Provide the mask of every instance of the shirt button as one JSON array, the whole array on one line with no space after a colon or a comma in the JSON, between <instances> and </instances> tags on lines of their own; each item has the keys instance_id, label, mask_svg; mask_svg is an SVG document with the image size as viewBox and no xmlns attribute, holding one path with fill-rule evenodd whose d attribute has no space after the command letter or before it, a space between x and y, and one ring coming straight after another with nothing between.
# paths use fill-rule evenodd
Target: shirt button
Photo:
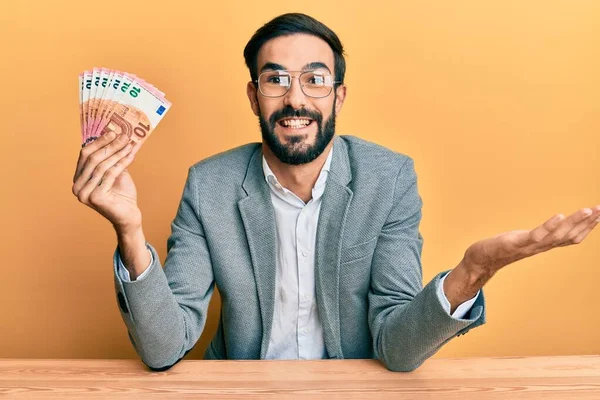
<instances>
[{"instance_id":1,"label":"shirt button","mask_svg":"<svg viewBox=\"0 0 600 400\"><path fill-rule=\"evenodd\" d=\"M307 257L307 253L305 252L303 252L301 253L303 257Z\"/></svg>"},{"instance_id":2,"label":"shirt button","mask_svg":"<svg viewBox=\"0 0 600 400\"><path fill-rule=\"evenodd\" d=\"M303 335L306 335L307 334L307 330L305 329L303 329L302 332Z\"/></svg>"}]
</instances>

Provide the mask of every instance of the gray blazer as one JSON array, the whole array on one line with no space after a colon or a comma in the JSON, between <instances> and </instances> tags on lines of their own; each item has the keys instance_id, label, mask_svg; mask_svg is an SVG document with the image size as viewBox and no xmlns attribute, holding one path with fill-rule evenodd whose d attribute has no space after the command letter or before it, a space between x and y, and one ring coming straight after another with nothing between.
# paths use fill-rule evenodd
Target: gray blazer
<instances>
[{"instance_id":1,"label":"gray blazer","mask_svg":"<svg viewBox=\"0 0 600 400\"><path fill-rule=\"evenodd\" d=\"M334 136L332 164L323 198L317 229L315 263L316 296L326 349L330 358L377 358L392 371L407 371L415 369L449 340L485 322L484 298L482 292L465 319L454 319L447 314L437 297L436 288L442 272L423 288L421 258L423 239L419 231L422 203L418 192L413 160L409 157L353 136ZM114 256L115 281L118 303L132 343L144 363L152 369L163 370L172 366L193 348L204 328L209 301L216 283L223 301L218 329L205 354L205 359L265 359L273 318L276 267L274 211L262 167L261 143L250 143L210 157L191 167L167 245L168 252L163 269L155 249L148 244L154 259L147 276L138 281L123 282L116 272L118 247Z\"/></svg>"}]
</instances>

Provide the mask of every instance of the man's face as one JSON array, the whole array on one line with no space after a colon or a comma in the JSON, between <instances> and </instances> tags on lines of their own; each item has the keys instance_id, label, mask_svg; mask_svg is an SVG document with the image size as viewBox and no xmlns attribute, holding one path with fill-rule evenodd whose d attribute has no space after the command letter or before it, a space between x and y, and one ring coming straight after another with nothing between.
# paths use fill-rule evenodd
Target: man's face
<instances>
[{"instance_id":1,"label":"man's face","mask_svg":"<svg viewBox=\"0 0 600 400\"><path fill-rule=\"evenodd\" d=\"M266 97L259 92L258 87L249 82L247 91L254 113L258 116L264 142L273 153L281 162L293 165L306 164L317 158L325 149L335 134L335 116L340 112L345 96L345 87L341 86L326 97L316 98L306 96L300 88L298 77L301 71L317 69L328 72L335 78L333 51L325 41L312 35L296 34L276 38L268 41L260 49L257 60L258 72L284 70L289 71L293 78L289 91L282 97Z\"/></svg>"}]
</instances>

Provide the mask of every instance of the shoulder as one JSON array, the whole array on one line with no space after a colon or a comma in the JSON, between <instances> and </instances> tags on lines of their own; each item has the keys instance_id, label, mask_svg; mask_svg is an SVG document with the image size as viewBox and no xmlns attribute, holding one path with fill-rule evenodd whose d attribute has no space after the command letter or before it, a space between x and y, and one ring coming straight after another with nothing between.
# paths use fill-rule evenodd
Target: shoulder
<instances>
[{"instance_id":1,"label":"shoulder","mask_svg":"<svg viewBox=\"0 0 600 400\"><path fill-rule=\"evenodd\" d=\"M414 168L414 160L408 155L373 142L351 135L339 135L340 139L347 148L350 165L354 173L359 172L368 172L369 174L398 176L402 171L411 173Z\"/></svg>"},{"instance_id":2,"label":"shoulder","mask_svg":"<svg viewBox=\"0 0 600 400\"><path fill-rule=\"evenodd\" d=\"M217 177L224 180L235 180L235 178L243 179L246 173L251 157L260 147L261 143L256 142L246 144L218 153L199 161L190 167L190 175L194 175L196 179L208 178L213 179Z\"/></svg>"}]
</instances>

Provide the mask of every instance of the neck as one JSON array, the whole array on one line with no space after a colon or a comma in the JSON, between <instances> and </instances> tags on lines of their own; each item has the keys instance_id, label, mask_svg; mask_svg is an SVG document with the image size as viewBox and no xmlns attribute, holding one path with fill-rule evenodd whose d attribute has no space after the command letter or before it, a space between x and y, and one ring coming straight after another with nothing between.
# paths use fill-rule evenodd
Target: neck
<instances>
[{"instance_id":1,"label":"neck","mask_svg":"<svg viewBox=\"0 0 600 400\"><path fill-rule=\"evenodd\" d=\"M307 164L295 165L286 164L280 161L271 151L267 145L263 142L262 147L263 153L269 167L281 185L294 193L306 203L312 198L312 190L316 182L328 156L332 148L334 140L332 139L323 152L314 160Z\"/></svg>"}]
</instances>

